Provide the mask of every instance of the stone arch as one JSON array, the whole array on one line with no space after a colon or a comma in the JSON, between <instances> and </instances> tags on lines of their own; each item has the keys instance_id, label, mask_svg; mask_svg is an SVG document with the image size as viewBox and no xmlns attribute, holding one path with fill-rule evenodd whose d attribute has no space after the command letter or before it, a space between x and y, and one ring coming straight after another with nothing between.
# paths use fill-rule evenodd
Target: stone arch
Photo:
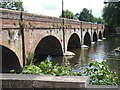
<instances>
[{"instance_id":1,"label":"stone arch","mask_svg":"<svg viewBox=\"0 0 120 90\"><path fill-rule=\"evenodd\" d=\"M0 45L0 47L2 50L2 73L9 73L11 69L12 70L16 70L14 71L18 73L22 71L22 67L21 66L18 58L16 54L14 53L16 52L14 52L8 48L4 46Z\"/></svg>"},{"instance_id":2,"label":"stone arch","mask_svg":"<svg viewBox=\"0 0 120 90\"><path fill-rule=\"evenodd\" d=\"M67 50L73 49L76 48L80 48L81 46L80 40L79 36L75 33L73 33L70 37L68 41Z\"/></svg>"},{"instance_id":3,"label":"stone arch","mask_svg":"<svg viewBox=\"0 0 120 90\"><path fill-rule=\"evenodd\" d=\"M95 31L93 34L93 42L97 41L97 33Z\"/></svg>"},{"instance_id":4,"label":"stone arch","mask_svg":"<svg viewBox=\"0 0 120 90\"><path fill-rule=\"evenodd\" d=\"M34 59L36 59L36 61L41 61L45 60L48 55L53 56L63 55L62 47L60 41L54 36L51 35L47 36L43 38L42 39L38 44L36 48L35 49L34 55L35 53Z\"/></svg>"},{"instance_id":5,"label":"stone arch","mask_svg":"<svg viewBox=\"0 0 120 90\"><path fill-rule=\"evenodd\" d=\"M84 37L84 45L90 45L91 43L91 38L89 33L87 31Z\"/></svg>"},{"instance_id":6,"label":"stone arch","mask_svg":"<svg viewBox=\"0 0 120 90\"><path fill-rule=\"evenodd\" d=\"M100 30L99 35L99 39L102 39L102 34Z\"/></svg>"}]
</instances>

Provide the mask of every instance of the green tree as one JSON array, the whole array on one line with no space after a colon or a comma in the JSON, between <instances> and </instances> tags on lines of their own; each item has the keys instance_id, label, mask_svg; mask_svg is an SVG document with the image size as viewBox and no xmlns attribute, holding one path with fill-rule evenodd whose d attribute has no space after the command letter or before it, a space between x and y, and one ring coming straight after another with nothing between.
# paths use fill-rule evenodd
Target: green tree
<instances>
[{"instance_id":1,"label":"green tree","mask_svg":"<svg viewBox=\"0 0 120 90\"><path fill-rule=\"evenodd\" d=\"M80 12L79 19L80 21L84 21L93 22L93 14L92 16L91 11L86 8L85 8Z\"/></svg>"},{"instance_id":2,"label":"green tree","mask_svg":"<svg viewBox=\"0 0 120 90\"><path fill-rule=\"evenodd\" d=\"M103 18L98 17L100 18L94 17L93 18L93 23L96 23L101 24L102 23L103 25L104 21Z\"/></svg>"},{"instance_id":3,"label":"green tree","mask_svg":"<svg viewBox=\"0 0 120 90\"><path fill-rule=\"evenodd\" d=\"M63 17L65 17L69 19L73 19L74 18L74 14L70 11L67 9L68 10L64 11L64 16ZM62 17L62 16L61 14L60 17Z\"/></svg>"},{"instance_id":4,"label":"green tree","mask_svg":"<svg viewBox=\"0 0 120 90\"><path fill-rule=\"evenodd\" d=\"M74 19L78 20L80 15L79 13L76 13L74 17Z\"/></svg>"},{"instance_id":5,"label":"green tree","mask_svg":"<svg viewBox=\"0 0 120 90\"><path fill-rule=\"evenodd\" d=\"M103 9L103 19L105 20L106 24L107 24L113 27L117 27L120 26L120 2L111 2L113 3L108 3L108 5L106 5Z\"/></svg>"},{"instance_id":6,"label":"green tree","mask_svg":"<svg viewBox=\"0 0 120 90\"><path fill-rule=\"evenodd\" d=\"M15 1L13 0L9 1L11 0L6 1L8 0L1 0L0 3L0 8L10 9L13 10L24 11L23 4L24 3L20 0Z\"/></svg>"}]
</instances>

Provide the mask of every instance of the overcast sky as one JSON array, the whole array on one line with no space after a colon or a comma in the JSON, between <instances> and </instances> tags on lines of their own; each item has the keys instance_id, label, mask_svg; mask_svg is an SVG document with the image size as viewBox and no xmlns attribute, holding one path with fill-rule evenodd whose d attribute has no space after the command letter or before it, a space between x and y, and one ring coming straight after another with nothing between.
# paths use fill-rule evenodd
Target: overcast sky
<instances>
[{"instance_id":1,"label":"overcast sky","mask_svg":"<svg viewBox=\"0 0 120 90\"><path fill-rule=\"evenodd\" d=\"M24 5L25 10L31 13L39 14L43 15L52 16L59 17L61 15L62 11L62 0L22 0ZM101 17L102 13L102 10L104 6L103 2L105 1L103 0L64 0L64 10L68 9L69 10L73 12L74 14L79 13L80 13L80 10L81 12L83 8L86 8L90 10L92 9L92 14L96 17Z\"/></svg>"}]
</instances>

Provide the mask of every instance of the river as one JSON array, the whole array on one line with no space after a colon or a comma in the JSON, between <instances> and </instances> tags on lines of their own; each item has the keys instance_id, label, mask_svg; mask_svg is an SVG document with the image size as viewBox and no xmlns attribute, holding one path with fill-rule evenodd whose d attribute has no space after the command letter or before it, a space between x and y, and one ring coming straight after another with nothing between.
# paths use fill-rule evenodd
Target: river
<instances>
[{"instance_id":1,"label":"river","mask_svg":"<svg viewBox=\"0 0 120 90\"><path fill-rule=\"evenodd\" d=\"M81 67L85 67L90 61L96 61L100 62L104 60L106 60L111 69L112 70L116 71L119 77L120 77L120 52L116 53L118 52L115 52L115 47L116 49L119 45L120 48L120 37L116 37L112 38L108 38L102 41L97 42L93 44L87 49L83 48L70 50L75 53L75 54L74 58L73 56L68 56L64 57L66 56L53 57L53 64L60 63L58 64L63 65L64 62L69 62L74 69L74 71L79 71Z\"/></svg>"}]
</instances>

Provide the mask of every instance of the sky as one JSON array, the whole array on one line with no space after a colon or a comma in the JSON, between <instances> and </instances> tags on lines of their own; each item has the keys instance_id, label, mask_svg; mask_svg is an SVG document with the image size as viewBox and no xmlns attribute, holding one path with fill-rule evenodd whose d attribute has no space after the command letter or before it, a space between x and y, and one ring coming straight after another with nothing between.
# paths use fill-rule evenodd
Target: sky
<instances>
[{"instance_id":1,"label":"sky","mask_svg":"<svg viewBox=\"0 0 120 90\"><path fill-rule=\"evenodd\" d=\"M37 14L49 16L59 17L61 15L62 11L62 0L22 0L23 2L24 7L27 12ZM78 13L80 13L81 12L83 8L87 8L88 10L92 10L92 14L96 17L101 17L102 15L102 10L104 6L103 2L105 1L103 0L63 0L64 2L64 10L68 10L67 9L75 14Z\"/></svg>"}]
</instances>

